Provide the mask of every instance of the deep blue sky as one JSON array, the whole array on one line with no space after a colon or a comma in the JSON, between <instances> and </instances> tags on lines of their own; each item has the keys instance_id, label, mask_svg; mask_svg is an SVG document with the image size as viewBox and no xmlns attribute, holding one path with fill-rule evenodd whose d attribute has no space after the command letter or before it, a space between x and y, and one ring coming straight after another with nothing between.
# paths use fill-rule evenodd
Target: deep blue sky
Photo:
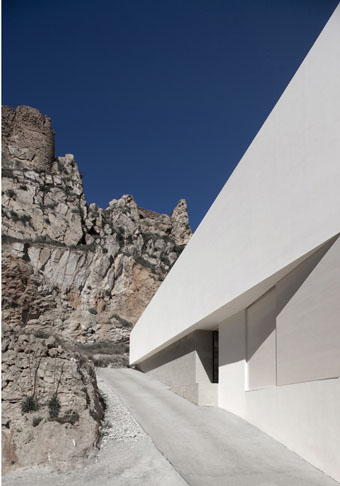
<instances>
[{"instance_id":1,"label":"deep blue sky","mask_svg":"<svg viewBox=\"0 0 340 486\"><path fill-rule=\"evenodd\" d=\"M56 133L56 154L73 153L83 174L86 199L103 207L112 199L131 193L140 206L160 212L170 213L180 197L186 197L188 204L191 224L195 229L268 115L335 8L339 0L40 0L3 0L3 104L14 106L24 104L36 107L51 117Z\"/></svg>"}]
</instances>

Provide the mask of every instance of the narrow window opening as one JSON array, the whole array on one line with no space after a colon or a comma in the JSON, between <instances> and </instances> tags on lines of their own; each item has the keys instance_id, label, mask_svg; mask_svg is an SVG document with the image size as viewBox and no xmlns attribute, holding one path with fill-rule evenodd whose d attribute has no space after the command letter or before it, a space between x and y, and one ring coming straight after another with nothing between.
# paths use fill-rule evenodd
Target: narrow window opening
<instances>
[{"instance_id":1,"label":"narrow window opening","mask_svg":"<svg viewBox=\"0 0 340 486\"><path fill-rule=\"evenodd\" d=\"M219 368L219 359L218 355L219 347L219 335L218 331L213 331L212 334L212 345L213 351L212 355L213 359L213 383L218 383L218 378L219 378L218 374Z\"/></svg>"}]
</instances>

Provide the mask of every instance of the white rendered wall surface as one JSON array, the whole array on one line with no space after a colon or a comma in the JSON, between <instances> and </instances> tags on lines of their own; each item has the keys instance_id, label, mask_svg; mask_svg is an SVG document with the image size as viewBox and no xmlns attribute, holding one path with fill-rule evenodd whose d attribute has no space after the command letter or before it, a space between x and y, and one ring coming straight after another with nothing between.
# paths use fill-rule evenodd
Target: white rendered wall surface
<instances>
[{"instance_id":1,"label":"white rendered wall surface","mask_svg":"<svg viewBox=\"0 0 340 486\"><path fill-rule=\"evenodd\" d=\"M189 243L139 320L131 334L130 362L137 363L184 335L196 329L208 328L245 308L267 291L308 253L340 232L340 8L338 7L247 151L210 209Z\"/></svg>"},{"instance_id":2,"label":"white rendered wall surface","mask_svg":"<svg viewBox=\"0 0 340 486\"><path fill-rule=\"evenodd\" d=\"M219 376L218 405L240 416L275 438L323 471L340 481L340 311L340 238L324 246L280 281L268 292L247 309L225 320L219 327ZM267 374L277 369L277 377ZM273 356L273 340L276 344ZM274 320L274 329L269 324Z\"/></svg>"},{"instance_id":3,"label":"white rendered wall surface","mask_svg":"<svg viewBox=\"0 0 340 486\"><path fill-rule=\"evenodd\" d=\"M220 359L218 401L219 406L243 418L281 442L305 459L340 482L340 379L333 379L307 382L283 386L271 387L250 391L246 391L245 329L245 316L241 313L226 320L220 327ZM230 361L235 358L234 362Z\"/></svg>"},{"instance_id":4,"label":"white rendered wall surface","mask_svg":"<svg viewBox=\"0 0 340 486\"><path fill-rule=\"evenodd\" d=\"M247 309L246 314L247 323L246 356L248 367L247 381L246 386L248 390L253 390L270 386L276 385L276 334L276 295L275 288L273 288L259 299Z\"/></svg>"},{"instance_id":5,"label":"white rendered wall surface","mask_svg":"<svg viewBox=\"0 0 340 486\"><path fill-rule=\"evenodd\" d=\"M277 336L277 384L282 385L321 379L336 378L340 376L340 238L338 238L286 304L276 318ZM278 296L282 295L283 288L288 289L296 275L297 269L290 274L277 284L276 292Z\"/></svg>"},{"instance_id":6,"label":"white rendered wall surface","mask_svg":"<svg viewBox=\"0 0 340 486\"><path fill-rule=\"evenodd\" d=\"M212 333L209 331L197 331L192 334L185 337L177 341L161 352L152 356L148 359L143 361L137 368L148 374L171 387L176 387L195 384L210 383L212 379Z\"/></svg>"}]
</instances>

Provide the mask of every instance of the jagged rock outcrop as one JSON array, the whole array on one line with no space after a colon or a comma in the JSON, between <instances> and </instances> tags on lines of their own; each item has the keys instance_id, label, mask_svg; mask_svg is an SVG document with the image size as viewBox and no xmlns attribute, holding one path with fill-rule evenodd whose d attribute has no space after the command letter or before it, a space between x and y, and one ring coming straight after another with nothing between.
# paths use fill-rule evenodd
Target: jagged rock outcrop
<instances>
[{"instance_id":1,"label":"jagged rock outcrop","mask_svg":"<svg viewBox=\"0 0 340 486\"><path fill-rule=\"evenodd\" d=\"M75 363L79 361L77 349L90 355L92 345L100 362L101 351L116 353L112 361L122 366L127 363L128 342L131 329L180 254L191 235L185 201L181 199L170 216L138 207L132 196L126 195L111 201L105 210L85 201L81 176L73 156L68 154L63 157L54 157L54 135L50 119L32 107L20 106L15 109L3 107L2 178L2 227L3 331L11 344L4 350L3 359L6 364L17 350L17 343L21 342L21 336L26 336L30 344L36 341L38 332L58 337L65 354L44 355L47 369L51 368L53 360L63 360ZM21 367L21 363L27 363L27 353L33 356L29 347L21 353L17 368L4 367L4 382L6 387L5 400L15 405L12 419L10 407L6 405L4 417L5 423L6 444L15 444L16 451L20 450L18 430L22 430L19 405L23 395L16 386L21 379L26 380L27 366ZM46 402L50 389L40 398ZM95 437L93 433L84 450ZM35 364L39 357L34 353Z\"/></svg>"},{"instance_id":2,"label":"jagged rock outcrop","mask_svg":"<svg viewBox=\"0 0 340 486\"><path fill-rule=\"evenodd\" d=\"M181 199L170 216L139 208L131 195L124 195L120 199L111 201L108 208L102 209L93 204L87 205L84 196L82 182L73 154L54 158L53 149L53 132L49 118L41 116L39 111L29 107L5 108L3 114L3 262L5 283L17 267L17 281L10 286L4 285L4 320L10 324L24 324L33 329L43 328L82 342L109 340L117 342L127 338L130 330L175 262L191 235L185 201ZM25 262L25 272L28 284L20 297L15 289L24 286L20 283L22 262ZM29 292L36 294L35 298L24 298Z\"/></svg>"}]
</instances>

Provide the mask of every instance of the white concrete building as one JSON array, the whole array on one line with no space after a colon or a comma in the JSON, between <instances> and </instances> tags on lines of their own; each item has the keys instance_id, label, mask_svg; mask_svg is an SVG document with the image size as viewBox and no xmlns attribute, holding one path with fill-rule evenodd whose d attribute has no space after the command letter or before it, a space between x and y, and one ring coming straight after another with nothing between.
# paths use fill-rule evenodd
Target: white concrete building
<instances>
[{"instance_id":1,"label":"white concrete building","mask_svg":"<svg viewBox=\"0 0 340 486\"><path fill-rule=\"evenodd\" d=\"M217 405L240 416L261 429L340 482L340 165L340 9L339 5L331 18L193 236L191 240L152 300L131 334L131 363L172 387L174 391L201 405Z\"/></svg>"}]
</instances>

